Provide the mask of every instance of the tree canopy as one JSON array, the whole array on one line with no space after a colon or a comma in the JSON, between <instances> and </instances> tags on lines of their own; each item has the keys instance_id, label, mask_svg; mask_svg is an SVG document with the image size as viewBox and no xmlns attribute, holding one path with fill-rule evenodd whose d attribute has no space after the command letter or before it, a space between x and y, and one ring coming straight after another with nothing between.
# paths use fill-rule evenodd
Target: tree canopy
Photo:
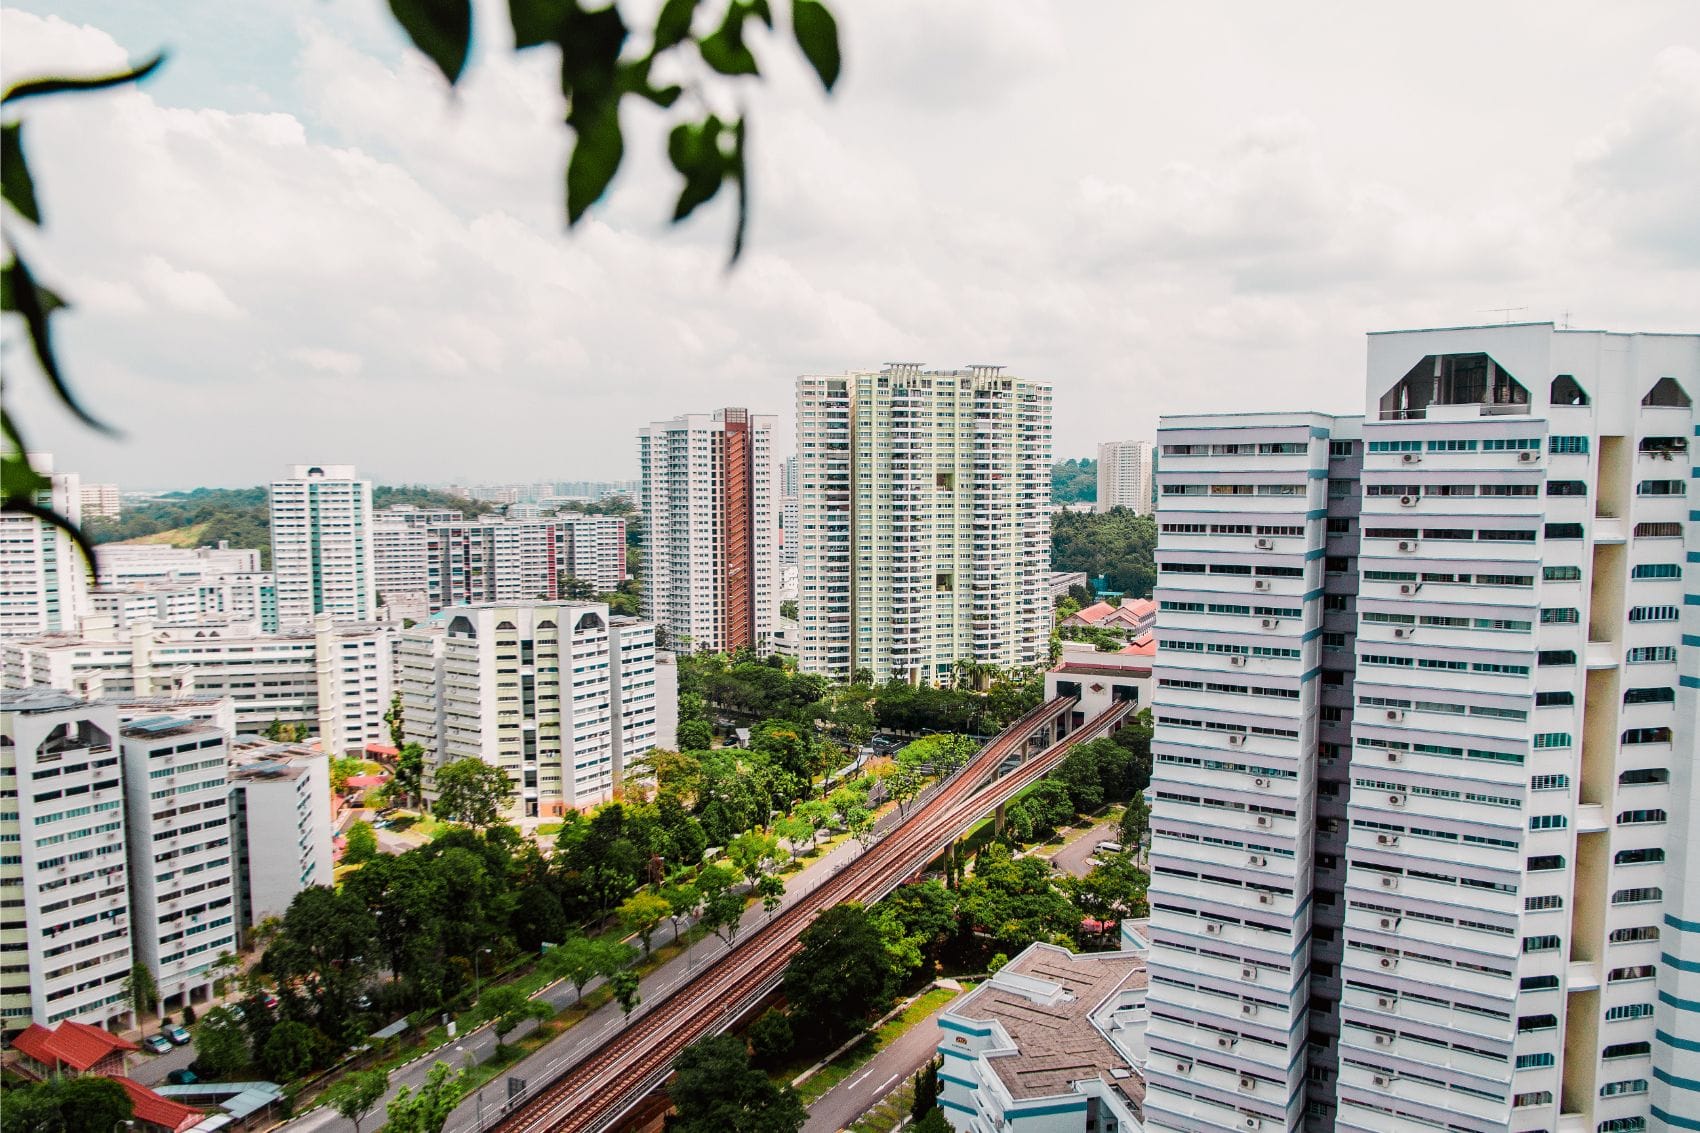
<instances>
[{"instance_id":1,"label":"tree canopy","mask_svg":"<svg viewBox=\"0 0 1700 1133\"><path fill-rule=\"evenodd\" d=\"M1058 572L1084 572L1091 578L1103 577L1107 590L1139 597L1150 597L1156 580L1155 559L1157 532L1155 518L1118 507L1106 513L1059 511L1053 514L1051 569Z\"/></svg>"},{"instance_id":2,"label":"tree canopy","mask_svg":"<svg viewBox=\"0 0 1700 1133\"><path fill-rule=\"evenodd\" d=\"M1096 501L1097 488L1097 461L1091 458L1075 459L1071 458L1053 463L1051 476L1052 502L1058 505Z\"/></svg>"},{"instance_id":3,"label":"tree canopy","mask_svg":"<svg viewBox=\"0 0 1700 1133\"><path fill-rule=\"evenodd\" d=\"M857 903L844 903L823 911L801 935L800 947L787 968L782 986L794 1013L825 1036L843 1036L861 1030L869 1016L889 1004L894 974L878 929L867 911Z\"/></svg>"},{"instance_id":4,"label":"tree canopy","mask_svg":"<svg viewBox=\"0 0 1700 1133\"><path fill-rule=\"evenodd\" d=\"M513 794L513 785L505 771L474 756L448 762L437 768L434 777L437 798L433 805L433 814L444 821L455 822L481 829L497 825Z\"/></svg>"},{"instance_id":5,"label":"tree canopy","mask_svg":"<svg viewBox=\"0 0 1700 1133\"><path fill-rule=\"evenodd\" d=\"M728 1034L698 1040L683 1050L675 1063L675 1075L667 1090L678 1112L669 1127L677 1133L794 1133L804 1124L808 1114L790 1085L776 1086L765 1073L751 1066L744 1041Z\"/></svg>"}]
</instances>

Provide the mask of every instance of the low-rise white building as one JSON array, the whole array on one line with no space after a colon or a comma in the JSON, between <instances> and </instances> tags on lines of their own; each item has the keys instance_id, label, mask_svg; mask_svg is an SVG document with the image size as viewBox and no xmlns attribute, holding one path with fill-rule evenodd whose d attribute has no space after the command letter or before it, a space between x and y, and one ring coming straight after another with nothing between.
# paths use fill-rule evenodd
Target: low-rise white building
<instances>
[{"instance_id":1,"label":"low-rise white building","mask_svg":"<svg viewBox=\"0 0 1700 1133\"><path fill-rule=\"evenodd\" d=\"M299 744L238 743L234 747L229 775L229 803L235 855L234 875L238 922L245 930L270 916L282 916L295 894L312 885L332 885L332 847L334 836L330 809L329 760L322 751Z\"/></svg>"},{"instance_id":2,"label":"low-rise white building","mask_svg":"<svg viewBox=\"0 0 1700 1133\"><path fill-rule=\"evenodd\" d=\"M235 950L233 856L228 787L229 735L211 724L184 717L161 715L137 719L121 727L127 843L129 847L134 956L152 972L162 1011L209 999L212 988L211 965L220 954Z\"/></svg>"},{"instance_id":3,"label":"low-rise white building","mask_svg":"<svg viewBox=\"0 0 1700 1133\"><path fill-rule=\"evenodd\" d=\"M973 1133L1139 1133L1143 1126L1147 970L1143 954L1133 951L1076 954L1051 944L1035 943L939 1016L940 1105L955 1131Z\"/></svg>"},{"instance_id":4,"label":"low-rise white building","mask_svg":"<svg viewBox=\"0 0 1700 1133\"><path fill-rule=\"evenodd\" d=\"M515 786L515 811L522 815L554 815L607 801L619 784L626 764L656 746L658 697L653 625L611 615L605 602L538 603L457 607L445 612L441 626L402 632L398 644L397 685L401 694L405 738L426 748L428 767L474 756L505 770Z\"/></svg>"},{"instance_id":5,"label":"low-rise white building","mask_svg":"<svg viewBox=\"0 0 1700 1133\"><path fill-rule=\"evenodd\" d=\"M96 579L102 586L160 582L197 581L222 575L260 573L262 556L258 549L231 548L226 541L212 547L183 548L162 544L132 543L103 544L99 549Z\"/></svg>"},{"instance_id":6,"label":"low-rise white building","mask_svg":"<svg viewBox=\"0 0 1700 1133\"><path fill-rule=\"evenodd\" d=\"M0 1030L10 1037L33 1021L47 1026L68 1019L99 1025L121 1022L131 1014L125 982L132 968L124 802L115 708L90 704L62 692L44 689L8 693L0 713Z\"/></svg>"}]
</instances>

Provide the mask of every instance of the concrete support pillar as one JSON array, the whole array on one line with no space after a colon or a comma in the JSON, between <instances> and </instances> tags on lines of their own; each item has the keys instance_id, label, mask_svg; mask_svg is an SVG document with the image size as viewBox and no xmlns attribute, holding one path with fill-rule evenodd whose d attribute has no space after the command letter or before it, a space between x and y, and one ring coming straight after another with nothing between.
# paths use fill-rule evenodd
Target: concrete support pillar
<instances>
[{"instance_id":1,"label":"concrete support pillar","mask_svg":"<svg viewBox=\"0 0 1700 1133\"><path fill-rule=\"evenodd\" d=\"M994 834L1001 837L1006 827L1006 804L1000 804L996 809L994 813Z\"/></svg>"}]
</instances>

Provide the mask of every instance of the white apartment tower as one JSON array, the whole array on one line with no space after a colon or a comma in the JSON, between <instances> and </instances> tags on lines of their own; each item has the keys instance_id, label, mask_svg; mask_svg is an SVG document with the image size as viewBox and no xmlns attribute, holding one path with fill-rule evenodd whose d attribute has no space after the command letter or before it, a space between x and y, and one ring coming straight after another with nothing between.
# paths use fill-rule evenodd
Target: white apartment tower
<instances>
[{"instance_id":1,"label":"white apartment tower","mask_svg":"<svg viewBox=\"0 0 1700 1133\"><path fill-rule=\"evenodd\" d=\"M513 783L515 812L524 816L551 815L608 801L619 786L625 767L657 744L657 683L653 626L627 618L611 617L605 603L577 602L455 607L446 612L443 627L402 632L398 647L398 677L406 741L421 743L432 766L474 757L505 770Z\"/></svg>"},{"instance_id":2,"label":"white apartment tower","mask_svg":"<svg viewBox=\"0 0 1700 1133\"><path fill-rule=\"evenodd\" d=\"M781 463L780 492L780 522L781 530L780 563L785 566L795 566L798 561L798 547L800 542L797 456L788 457Z\"/></svg>"},{"instance_id":3,"label":"white apartment tower","mask_svg":"<svg viewBox=\"0 0 1700 1133\"><path fill-rule=\"evenodd\" d=\"M357 478L355 468L348 465L291 466L286 476L270 484L270 524L273 569L276 576L279 621L285 628L311 625L317 614L328 614L337 622L364 622L375 618L377 590L372 537L373 515L371 482Z\"/></svg>"},{"instance_id":4,"label":"white apartment tower","mask_svg":"<svg viewBox=\"0 0 1700 1133\"><path fill-rule=\"evenodd\" d=\"M252 743L237 746L229 774L229 807L235 854L234 877L240 927L248 928L271 916L282 916L297 893L310 886L334 884L332 854L335 831L330 810L329 759L323 750L295 744Z\"/></svg>"},{"instance_id":5,"label":"white apartment tower","mask_svg":"<svg viewBox=\"0 0 1700 1133\"><path fill-rule=\"evenodd\" d=\"M112 483L82 483L79 490L82 514L86 517L118 518L121 514L122 508L120 493L117 485Z\"/></svg>"},{"instance_id":6,"label":"white apartment tower","mask_svg":"<svg viewBox=\"0 0 1700 1133\"><path fill-rule=\"evenodd\" d=\"M1155 507L1154 486L1154 448L1150 441L1102 442L1098 447L1096 512L1103 513L1118 507L1125 507L1139 514L1151 514Z\"/></svg>"},{"instance_id":7,"label":"white apartment tower","mask_svg":"<svg viewBox=\"0 0 1700 1133\"><path fill-rule=\"evenodd\" d=\"M212 964L222 953L235 951L237 930L232 837L228 795L229 735L210 723L169 715L139 718L121 727L130 869L134 954L153 974L161 1004L171 1009L208 1000L213 989Z\"/></svg>"},{"instance_id":8,"label":"white apartment tower","mask_svg":"<svg viewBox=\"0 0 1700 1133\"><path fill-rule=\"evenodd\" d=\"M0 713L0 981L0 1030L12 1036L33 1021L49 1027L65 1018L101 1026L129 1019L130 1008L125 986L132 965L124 806L116 707L86 703L62 692L45 689L8 693Z\"/></svg>"},{"instance_id":9,"label":"white apartment tower","mask_svg":"<svg viewBox=\"0 0 1700 1133\"><path fill-rule=\"evenodd\" d=\"M9 512L0 514L0 638L18 638L75 631L86 606L87 568L74 541L62 530L28 515ZM82 506L79 476L54 472L51 455L30 453L27 459L34 470L48 480L50 486L37 492L35 502L80 525Z\"/></svg>"},{"instance_id":10,"label":"white apartment tower","mask_svg":"<svg viewBox=\"0 0 1700 1133\"><path fill-rule=\"evenodd\" d=\"M652 424L639 432L640 504L645 521L643 611L677 648L718 651L768 648L776 615L777 525L773 434L776 418L730 407L711 414L691 414Z\"/></svg>"},{"instance_id":11,"label":"white apartment tower","mask_svg":"<svg viewBox=\"0 0 1700 1133\"><path fill-rule=\"evenodd\" d=\"M1154 1129L1593 1130L1689 1129L1700 1106L1700 810L1696 810L1696 516L1688 499L1700 336L1616 334L1532 324L1371 335L1366 419L1288 413L1171 418L1162 422L1158 562L1162 626L1154 744L1152 1013L1147 1120Z\"/></svg>"},{"instance_id":12,"label":"white apartment tower","mask_svg":"<svg viewBox=\"0 0 1700 1133\"><path fill-rule=\"evenodd\" d=\"M1010 668L1042 662L1048 653L1051 611L1048 587L1052 387L1005 374L997 365L938 372L901 362L875 370L797 379L800 666L845 680L860 672L932 684L964 659Z\"/></svg>"}]
</instances>

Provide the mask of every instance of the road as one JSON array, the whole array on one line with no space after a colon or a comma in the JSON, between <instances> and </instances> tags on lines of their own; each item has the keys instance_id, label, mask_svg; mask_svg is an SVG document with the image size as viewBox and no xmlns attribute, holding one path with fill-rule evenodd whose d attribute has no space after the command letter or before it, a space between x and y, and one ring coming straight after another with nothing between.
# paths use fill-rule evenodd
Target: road
<instances>
[{"instance_id":1,"label":"road","mask_svg":"<svg viewBox=\"0 0 1700 1133\"><path fill-rule=\"evenodd\" d=\"M1059 870L1077 877L1082 877L1093 868L1087 859L1093 856L1098 841L1119 841L1119 821L1106 818L1099 823L1073 836L1070 841L1050 856L1050 863Z\"/></svg>"},{"instance_id":2,"label":"road","mask_svg":"<svg viewBox=\"0 0 1700 1133\"><path fill-rule=\"evenodd\" d=\"M156 1055L146 1050L127 1056L129 1077L143 1085L154 1086L160 1084L171 1070L187 1068L195 1057L194 1046L173 1047L170 1052Z\"/></svg>"},{"instance_id":3,"label":"road","mask_svg":"<svg viewBox=\"0 0 1700 1133\"><path fill-rule=\"evenodd\" d=\"M534 1083L546 1080L597 1047L624 1025L618 1006L611 1001L462 1102L445 1127L445 1133L467 1133L481 1127L480 1110L493 1114L507 1096L506 1077L515 1077ZM456 1042L391 1074L390 1089L365 1121L381 1118L388 1103L403 1086L419 1087L437 1060L458 1066L489 1061L496 1045L494 1034L486 1027L460 1036ZM639 987L643 1002L656 1001L710 961L725 954L727 947L711 935L644 978ZM860 851L860 846L848 839L787 879L787 905ZM323 1106L283 1126L290 1133L354 1133L354 1125ZM559 1010L575 1001L572 985L561 982L538 996ZM737 944L769 916L758 903L746 910ZM513 1043L534 1029L537 1023L528 1020L508 1037ZM602 985L601 980L586 985L586 993ZM645 1010L641 1002L633 1018ZM657 937L668 939L665 928Z\"/></svg>"},{"instance_id":4,"label":"road","mask_svg":"<svg viewBox=\"0 0 1700 1133\"><path fill-rule=\"evenodd\" d=\"M811 1107L803 1133L837 1133L885 1098L901 1081L915 1073L935 1052L938 1041L937 1016L952 1004L946 1003L905 1032L852 1075L820 1097Z\"/></svg>"}]
</instances>

